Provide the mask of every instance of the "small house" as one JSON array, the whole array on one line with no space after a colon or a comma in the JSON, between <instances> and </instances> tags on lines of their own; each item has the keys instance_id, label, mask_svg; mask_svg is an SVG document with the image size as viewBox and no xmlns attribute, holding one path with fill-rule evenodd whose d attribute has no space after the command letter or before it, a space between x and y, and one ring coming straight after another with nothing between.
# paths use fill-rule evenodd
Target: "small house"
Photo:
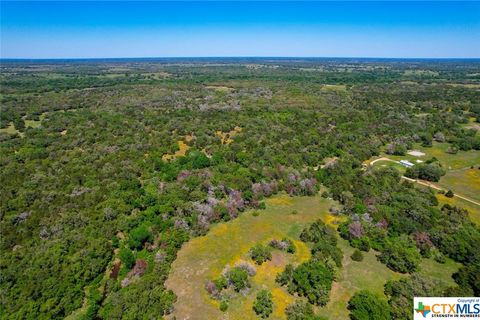
<instances>
[{"instance_id":1,"label":"small house","mask_svg":"<svg viewBox=\"0 0 480 320\"><path fill-rule=\"evenodd\" d=\"M414 164L407 160L400 160L400 164L408 168L413 167L414 165Z\"/></svg>"}]
</instances>

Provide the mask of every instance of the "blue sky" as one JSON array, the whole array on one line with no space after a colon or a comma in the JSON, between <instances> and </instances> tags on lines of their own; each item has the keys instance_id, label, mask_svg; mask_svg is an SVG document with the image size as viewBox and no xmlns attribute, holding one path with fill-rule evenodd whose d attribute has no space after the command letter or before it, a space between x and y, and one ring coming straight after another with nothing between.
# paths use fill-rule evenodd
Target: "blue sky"
<instances>
[{"instance_id":1,"label":"blue sky","mask_svg":"<svg viewBox=\"0 0 480 320\"><path fill-rule=\"evenodd\" d=\"M51 2L1 1L1 58L71 58L128 57L259 56L359 57L382 57L457 58L480 57L480 2L392 2L336 2L235 2L117 2L75 1Z\"/></svg>"}]
</instances>

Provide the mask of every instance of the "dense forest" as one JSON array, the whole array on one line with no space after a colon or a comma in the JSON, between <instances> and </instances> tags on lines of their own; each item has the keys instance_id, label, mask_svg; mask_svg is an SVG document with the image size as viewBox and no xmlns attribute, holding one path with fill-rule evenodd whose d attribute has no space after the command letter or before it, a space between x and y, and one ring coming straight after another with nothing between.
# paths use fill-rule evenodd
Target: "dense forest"
<instances>
[{"instance_id":1,"label":"dense forest","mask_svg":"<svg viewBox=\"0 0 480 320\"><path fill-rule=\"evenodd\" d=\"M3 61L0 77L0 154L1 158L0 185L0 275L1 319L154 319L171 314L176 295L163 286L177 253L184 243L209 231L210 225L234 219L248 209L264 210L266 198L281 192L293 196L311 196L319 193L340 203L335 213L345 219L338 227L338 234L357 250L358 260L365 251L376 250L380 262L407 277L385 284L385 302L366 291L356 292L349 304L352 319L365 319L364 314L376 314L378 319L410 319L413 295L480 296L480 227L470 220L467 210L447 204L440 207L434 191L404 180L395 168L366 168L361 163L385 151L402 155L415 144L431 147L433 140L449 143L452 151L480 150L479 126L465 127L480 122L480 62L460 60L242 59L162 59L158 60L40 61ZM337 232L319 221L304 230L300 238L311 247L312 259L299 266L289 266L278 277L278 283L303 300L287 308L288 319L316 319L313 308L326 304L336 269L341 268L342 252L337 248ZM453 276L457 286L442 288L416 274L422 256L441 262L448 258L463 265ZM437 182L444 169L433 160L410 169L405 175ZM256 299L255 312L265 319L272 312L270 293L261 291ZM233 284L248 280L244 270L230 270ZM252 248L252 256L262 262L268 259L265 247ZM227 280L215 283L211 290L225 289Z\"/></svg>"}]
</instances>

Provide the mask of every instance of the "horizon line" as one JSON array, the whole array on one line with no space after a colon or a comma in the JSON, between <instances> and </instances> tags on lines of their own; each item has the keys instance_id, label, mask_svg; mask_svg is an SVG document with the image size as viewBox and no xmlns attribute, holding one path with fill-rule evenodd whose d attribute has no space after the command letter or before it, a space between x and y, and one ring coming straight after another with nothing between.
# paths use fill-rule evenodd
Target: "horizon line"
<instances>
[{"instance_id":1,"label":"horizon line","mask_svg":"<svg viewBox=\"0 0 480 320\"><path fill-rule=\"evenodd\" d=\"M399 57L371 56L146 56L144 57L138 56L136 57L55 57L41 58L19 57L0 57L0 61L29 61L62 60L124 60L128 59L133 60L172 59L251 59L317 59L388 59L411 60L480 60L480 57Z\"/></svg>"}]
</instances>

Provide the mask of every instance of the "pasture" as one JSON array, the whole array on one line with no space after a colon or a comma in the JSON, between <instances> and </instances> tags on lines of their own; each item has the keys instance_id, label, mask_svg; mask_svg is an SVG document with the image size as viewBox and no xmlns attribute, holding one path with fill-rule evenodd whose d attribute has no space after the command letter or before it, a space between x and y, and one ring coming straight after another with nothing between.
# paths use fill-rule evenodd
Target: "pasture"
<instances>
[{"instance_id":1,"label":"pasture","mask_svg":"<svg viewBox=\"0 0 480 320\"><path fill-rule=\"evenodd\" d=\"M240 217L231 221L213 226L207 235L193 239L183 246L172 266L172 270L166 283L167 287L175 292L178 297L173 315L179 318L199 319L194 315L202 315L200 319L218 319L222 317L222 313L218 308L218 301L211 299L205 289L205 281L218 278L227 264L231 266L242 260L251 262L248 257L248 252L252 246L258 243L268 243L270 239L287 237L293 240L297 249L294 255L282 253L275 251L272 260L256 267L258 273L251 279L252 289L246 297L239 295L231 300L227 313L230 319L257 319L252 310L252 305L255 294L260 288L267 288L272 291L275 306L273 318L284 318L284 308L294 300L283 288L275 284L275 277L277 273L283 271L284 266L289 262L297 264L309 259L310 255L308 247L298 239L303 228L318 219L329 216L328 209L334 202L317 196L313 197L301 197L291 198L285 195L281 195L267 200L267 209L260 212L259 216L254 216L251 211L244 212ZM291 214L295 209L297 214Z\"/></svg>"},{"instance_id":2,"label":"pasture","mask_svg":"<svg viewBox=\"0 0 480 320\"><path fill-rule=\"evenodd\" d=\"M267 209L254 216L250 210L234 220L213 226L207 235L193 239L183 246L172 266L172 270L166 284L167 288L173 290L178 297L173 314L178 319L258 319L252 311L252 305L257 291L265 288L272 292L274 304L272 319L285 319L284 309L296 299L275 283L275 276L283 270L287 263L298 264L309 259L310 255L309 248L299 240L299 235L305 226L320 218L334 227L338 219L328 213L328 209L334 202L320 197L291 197L280 195L267 200ZM330 297L330 301L325 308L317 308L317 313L331 319L348 319L347 303L356 290L367 289L382 296L385 282L406 276L389 269L377 260L374 250L364 254L364 261L354 262L350 257L354 250L345 240L339 239L339 246L344 253L343 264L337 282L334 282ZM226 266L232 266L241 261L253 263L248 256L249 249L257 243L267 244L270 239L287 237L293 239L297 250L293 255L273 250L272 260L256 267L256 275L251 278L252 288L246 296L239 294L230 300L228 310L223 314L219 309L219 302L211 298L205 290L206 281L218 278ZM444 265L425 259L421 265L421 275L441 280L447 284L453 284L450 275L458 269L458 265L449 260ZM298 214L291 214L295 209Z\"/></svg>"}]
</instances>

